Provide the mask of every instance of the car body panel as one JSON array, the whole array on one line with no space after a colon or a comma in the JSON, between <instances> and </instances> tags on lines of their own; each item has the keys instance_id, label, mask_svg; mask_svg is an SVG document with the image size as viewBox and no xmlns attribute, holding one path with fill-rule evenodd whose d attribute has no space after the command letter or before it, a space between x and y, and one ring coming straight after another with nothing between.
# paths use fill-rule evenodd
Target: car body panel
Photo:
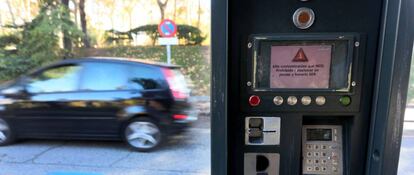
<instances>
[{"instance_id":1,"label":"car body panel","mask_svg":"<svg viewBox=\"0 0 414 175\"><path fill-rule=\"evenodd\" d=\"M75 91L60 92L30 93L27 91L28 77L22 77L13 82L3 86L0 90L0 116L10 122L13 130L18 138L56 138L60 139L64 138L87 139L122 139L122 130L126 123L133 118L144 116L150 117L159 122L161 128L167 131L174 130L182 130L188 127L192 120L175 121L172 117L175 114L190 114L191 106L187 100L177 101L172 98L171 93L166 82L158 76L157 81L160 87L153 89L102 90L98 91L79 89ZM87 59L67 60L44 67L33 72L29 75L36 75L50 69L67 65L76 65L84 68L85 64L97 62L100 63L132 65L139 73L139 68L144 67L161 73L160 69L167 68L176 69L176 66L160 65L153 65L145 63L106 59L102 60L93 58L94 59ZM6 92L8 90L21 92L9 94L1 92Z\"/></svg>"}]
</instances>

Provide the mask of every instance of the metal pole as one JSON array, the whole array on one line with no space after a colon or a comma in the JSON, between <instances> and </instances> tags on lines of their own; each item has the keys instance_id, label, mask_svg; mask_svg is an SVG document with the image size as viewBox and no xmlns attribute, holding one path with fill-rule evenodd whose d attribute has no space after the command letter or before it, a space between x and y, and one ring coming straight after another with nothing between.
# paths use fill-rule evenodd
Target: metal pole
<instances>
[{"instance_id":1,"label":"metal pole","mask_svg":"<svg viewBox=\"0 0 414 175\"><path fill-rule=\"evenodd\" d=\"M166 45L167 53L167 63L170 64L171 64L171 45L167 44L169 45Z\"/></svg>"}]
</instances>

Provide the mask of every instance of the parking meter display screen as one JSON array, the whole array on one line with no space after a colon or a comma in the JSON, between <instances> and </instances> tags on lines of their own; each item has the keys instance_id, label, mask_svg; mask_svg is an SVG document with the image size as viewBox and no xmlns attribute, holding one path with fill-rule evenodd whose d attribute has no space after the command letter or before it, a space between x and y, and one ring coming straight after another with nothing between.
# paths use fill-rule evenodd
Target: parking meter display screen
<instances>
[{"instance_id":1,"label":"parking meter display screen","mask_svg":"<svg viewBox=\"0 0 414 175\"><path fill-rule=\"evenodd\" d=\"M314 88L325 89L329 88L332 45L310 45L306 46L271 46L270 77L270 88Z\"/></svg>"},{"instance_id":2,"label":"parking meter display screen","mask_svg":"<svg viewBox=\"0 0 414 175\"><path fill-rule=\"evenodd\" d=\"M332 139L332 130L330 129L307 129L307 134L306 132L307 140L310 141L331 141Z\"/></svg>"},{"instance_id":3,"label":"parking meter display screen","mask_svg":"<svg viewBox=\"0 0 414 175\"><path fill-rule=\"evenodd\" d=\"M333 91L349 92L350 88L350 82L353 53L349 40L328 40L294 41L264 40L257 43L254 56L254 88L264 90L291 89Z\"/></svg>"}]
</instances>

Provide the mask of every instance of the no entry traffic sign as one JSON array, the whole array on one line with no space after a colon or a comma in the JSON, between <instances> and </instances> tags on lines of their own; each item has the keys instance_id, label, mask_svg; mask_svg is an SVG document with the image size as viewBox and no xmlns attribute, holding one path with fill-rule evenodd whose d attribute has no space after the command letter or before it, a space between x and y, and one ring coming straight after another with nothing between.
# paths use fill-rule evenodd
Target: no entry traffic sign
<instances>
[{"instance_id":1,"label":"no entry traffic sign","mask_svg":"<svg viewBox=\"0 0 414 175\"><path fill-rule=\"evenodd\" d=\"M172 20L166 19L159 24L158 29L159 34L163 37L174 37L176 35L177 31L177 27L175 23Z\"/></svg>"}]
</instances>

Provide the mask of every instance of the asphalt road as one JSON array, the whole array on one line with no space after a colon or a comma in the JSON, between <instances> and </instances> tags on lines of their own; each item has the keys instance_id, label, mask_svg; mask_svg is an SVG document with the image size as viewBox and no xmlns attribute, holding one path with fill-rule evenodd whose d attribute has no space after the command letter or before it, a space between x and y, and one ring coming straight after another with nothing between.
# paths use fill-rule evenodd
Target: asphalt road
<instances>
[{"instance_id":1,"label":"asphalt road","mask_svg":"<svg viewBox=\"0 0 414 175\"><path fill-rule=\"evenodd\" d=\"M9 146L4 147L0 147L0 175L148 175L205 175L210 174L210 139L209 118L205 117L185 134L172 138L158 150L148 153L135 152L128 149L124 143L119 142L79 141L55 141L25 140Z\"/></svg>"}]
</instances>

